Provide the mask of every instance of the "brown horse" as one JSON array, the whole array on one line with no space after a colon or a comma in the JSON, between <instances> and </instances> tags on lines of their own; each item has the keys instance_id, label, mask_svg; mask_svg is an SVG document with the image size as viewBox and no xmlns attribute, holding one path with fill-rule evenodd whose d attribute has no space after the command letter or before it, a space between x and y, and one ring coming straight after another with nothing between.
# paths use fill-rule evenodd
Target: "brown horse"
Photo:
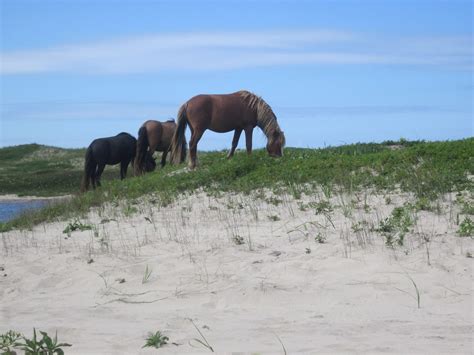
<instances>
[{"instance_id":1,"label":"brown horse","mask_svg":"<svg viewBox=\"0 0 474 355\"><path fill-rule=\"evenodd\" d=\"M134 169L135 175L140 175L146 170L145 163L146 162L145 158L148 153L151 157L155 151L162 152L161 167L165 166L167 154L170 149L171 140L176 129L176 124L173 119L171 119L165 122L161 122L153 120L145 121L138 132L138 137L134 165ZM185 148L182 153L185 154ZM185 146L186 142L183 143Z\"/></svg>"},{"instance_id":2,"label":"brown horse","mask_svg":"<svg viewBox=\"0 0 474 355\"><path fill-rule=\"evenodd\" d=\"M197 145L205 130L209 129L215 132L222 133L235 130L231 149L228 154L228 158L232 157L237 146L241 133L245 130L247 154L252 152L252 139L253 129L257 126L263 131L267 138L267 150L270 156L277 157L282 156L285 143L285 137L279 126L275 115L270 107L263 99L248 91L240 91L231 94L219 95L199 95L192 98L179 108L177 128L174 134L171 145L171 161L176 164L182 157L182 149L185 138L185 128L189 124L191 132L191 136L189 144L190 154L189 166L193 170L196 166Z\"/></svg>"}]
</instances>

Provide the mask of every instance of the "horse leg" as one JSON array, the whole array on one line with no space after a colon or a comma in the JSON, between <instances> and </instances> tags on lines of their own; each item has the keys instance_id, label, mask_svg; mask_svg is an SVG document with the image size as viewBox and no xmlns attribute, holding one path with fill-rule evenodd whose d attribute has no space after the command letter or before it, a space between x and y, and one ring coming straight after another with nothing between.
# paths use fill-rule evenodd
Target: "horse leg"
<instances>
[{"instance_id":1,"label":"horse leg","mask_svg":"<svg viewBox=\"0 0 474 355\"><path fill-rule=\"evenodd\" d=\"M228 159L232 157L233 156L242 132L242 129L236 129L234 133L234 137L233 137L231 149L228 154L227 157Z\"/></svg>"},{"instance_id":2,"label":"horse leg","mask_svg":"<svg viewBox=\"0 0 474 355\"><path fill-rule=\"evenodd\" d=\"M105 164L99 164L96 175L96 183L99 188L101 185L100 179L105 167Z\"/></svg>"},{"instance_id":3,"label":"horse leg","mask_svg":"<svg viewBox=\"0 0 474 355\"><path fill-rule=\"evenodd\" d=\"M161 167L163 168L165 166L166 162L166 158L168 153L170 149L169 148L165 150L164 150L162 154L161 163Z\"/></svg>"},{"instance_id":4,"label":"horse leg","mask_svg":"<svg viewBox=\"0 0 474 355\"><path fill-rule=\"evenodd\" d=\"M128 160L123 160L125 161L121 161L120 170L120 177L122 181L126 176L127 172L127 170L129 162Z\"/></svg>"},{"instance_id":5,"label":"horse leg","mask_svg":"<svg viewBox=\"0 0 474 355\"><path fill-rule=\"evenodd\" d=\"M158 146L158 141L154 142L151 139L151 142L149 142L149 148L148 152L149 152L151 158L154 159L153 156L153 155L156 150Z\"/></svg>"},{"instance_id":6,"label":"horse leg","mask_svg":"<svg viewBox=\"0 0 474 355\"><path fill-rule=\"evenodd\" d=\"M189 144L190 156L189 167L192 171L196 168L197 150L197 145L204 132L200 130L194 129L192 132L191 138Z\"/></svg>"},{"instance_id":7,"label":"horse leg","mask_svg":"<svg viewBox=\"0 0 474 355\"><path fill-rule=\"evenodd\" d=\"M95 191L96 186L96 182L97 166L98 168L97 164L93 163L95 164L91 172L90 179L92 186L92 187Z\"/></svg>"},{"instance_id":8,"label":"horse leg","mask_svg":"<svg viewBox=\"0 0 474 355\"><path fill-rule=\"evenodd\" d=\"M252 151L252 143L253 127L250 127L245 129L246 143L247 154L248 153L250 155Z\"/></svg>"}]
</instances>

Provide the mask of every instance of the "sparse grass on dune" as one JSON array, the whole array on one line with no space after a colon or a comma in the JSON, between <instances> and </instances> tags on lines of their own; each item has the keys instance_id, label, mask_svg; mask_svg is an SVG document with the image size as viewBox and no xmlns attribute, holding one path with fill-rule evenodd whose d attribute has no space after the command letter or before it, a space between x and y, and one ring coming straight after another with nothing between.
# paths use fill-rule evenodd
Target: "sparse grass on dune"
<instances>
[{"instance_id":1,"label":"sparse grass on dune","mask_svg":"<svg viewBox=\"0 0 474 355\"><path fill-rule=\"evenodd\" d=\"M416 197L431 200L442 194L453 191L473 190L473 184L470 178L474 173L474 160L472 156L474 149L474 138L445 142L408 142L404 140L379 144L357 144L319 149L308 149L286 148L284 157L280 159L272 159L262 150L257 150L250 156L243 152L236 154L232 160L226 160L226 152L209 152L200 154L200 167L195 171L188 172L184 169L185 165L169 166L138 178L108 181L104 176L102 188L75 197L69 201L37 211L0 225L0 232L16 228L29 228L34 225L46 221L77 216L87 213L90 207L124 199L133 200L152 193L159 204L165 205L172 201L181 193L203 189L210 192L227 191L247 193L264 188L270 189L277 193L283 190L289 191L296 197L302 193L310 193L314 188L326 187L329 191L336 189L355 191L368 187L382 191L391 191L398 188L405 191L414 193ZM62 175L69 185L63 189L69 193L77 191L82 171L76 170L78 180ZM0 160L5 163L14 153L2 153ZM30 173L25 183L38 188ZM36 164L51 164L55 157L50 157L47 162L41 161ZM28 155L26 146L21 146L21 154ZM74 154L83 155L83 151L75 150ZM390 149L391 145L395 145L398 149Z\"/></svg>"}]
</instances>

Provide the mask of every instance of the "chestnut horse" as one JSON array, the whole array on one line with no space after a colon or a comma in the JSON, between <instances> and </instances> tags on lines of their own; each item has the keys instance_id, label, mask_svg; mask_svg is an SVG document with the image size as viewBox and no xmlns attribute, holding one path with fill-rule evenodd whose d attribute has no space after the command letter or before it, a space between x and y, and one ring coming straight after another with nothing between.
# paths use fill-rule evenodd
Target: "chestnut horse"
<instances>
[{"instance_id":1,"label":"chestnut horse","mask_svg":"<svg viewBox=\"0 0 474 355\"><path fill-rule=\"evenodd\" d=\"M161 160L161 167L165 166L167 155L170 149L171 140L176 129L176 124L173 119L171 119L165 122L161 122L153 120L145 121L138 132L138 136L134 166L135 175L141 175L146 170L144 165L145 163L145 157L148 153L151 157L155 151L163 152ZM186 142L183 143L185 146Z\"/></svg>"},{"instance_id":2,"label":"chestnut horse","mask_svg":"<svg viewBox=\"0 0 474 355\"><path fill-rule=\"evenodd\" d=\"M191 136L189 143L190 157L189 165L192 170L196 167L197 144L206 129L220 133L234 131L232 146L228 154L228 158L232 157L237 146L241 133L245 131L247 153L250 154L252 150L252 139L253 129L257 126L263 131L267 138L267 150L270 156L275 157L282 156L285 143L285 137L279 126L275 115L270 107L263 99L248 91L239 91L234 93L221 95L198 95L192 98L182 105L179 110L177 128L173 136L171 147L171 161L175 163L182 161L183 154L182 152L186 126L190 124Z\"/></svg>"}]
</instances>

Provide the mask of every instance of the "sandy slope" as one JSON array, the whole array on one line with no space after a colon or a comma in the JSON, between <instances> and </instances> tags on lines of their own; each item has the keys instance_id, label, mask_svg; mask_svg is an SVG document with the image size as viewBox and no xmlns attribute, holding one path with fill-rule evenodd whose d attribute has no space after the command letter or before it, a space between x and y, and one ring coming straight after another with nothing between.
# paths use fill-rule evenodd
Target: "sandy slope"
<instances>
[{"instance_id":1,"label":"sandy slope","mask_svg":"<svg viewBox=\"0 0 474 355\"><path fill-rule=\"evenodd\" d=\"M270 198L267 203L253 196L235 196L209 197L202 193L184 198L178 203L161 209L150 201L136 206L118 205L96 210L83 221L94 225L95 230L72 233L70 239L62 232L67 223L61 222L39 226L28 232L13 231L0 236L0 264L8 275L0 278L0 333L12 328L30 335L33 326L53 334L57 329L59 339L74 344L66 353L87 354L128 354L157 352L142 348L147 332L159 330L168 335L172 344L160 349L160 353L209 352L194 339L201 339L190 318L217 352L245 351L283 353L281 341L289 353L304 352L333 353L471 353L473 348L472 259L465 256L474 252L473 239L456 237L456 209L449 195L442 202L442 213L418 212L416 225L402 247L386 248L383 237L372 229L397 206L411 198L403 195L391 195L391 204L387 205L384 196L365 194L332 197L331 203L335 208L328 218L322 214L316 215L313 207L299 208L298 203L285 195L277 206ZM303 199L305 203L325 199L321 193ZM146 266L153 271L147 282L142 283ZM415 289L412 279L420 291L420 308L418 308ZM136 207L139 211L130 217L125 215ZM318 232L325 243L315 242Z\"/></svg>"}]
</instances>

